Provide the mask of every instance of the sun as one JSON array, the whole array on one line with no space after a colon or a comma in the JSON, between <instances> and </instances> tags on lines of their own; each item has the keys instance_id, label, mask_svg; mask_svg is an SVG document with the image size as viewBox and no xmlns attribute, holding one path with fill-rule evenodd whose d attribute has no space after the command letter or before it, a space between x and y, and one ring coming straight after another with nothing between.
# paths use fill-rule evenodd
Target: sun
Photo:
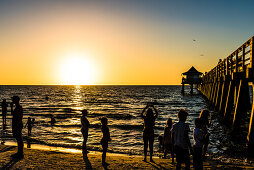
<instances>
[{"instance_id":1,"label":"sun","mask_svg":"<svg viewBox=\"0 0 254 170\"><path fill-rule=\"evenodd\" d=\"M96 72L94 63L91 59L91 56L79 53L70 53L63 57L63 58L60 65L60 78L61 84L68 85L90 85L95 83L96 77Z\"/></svg>"}]
</instances>

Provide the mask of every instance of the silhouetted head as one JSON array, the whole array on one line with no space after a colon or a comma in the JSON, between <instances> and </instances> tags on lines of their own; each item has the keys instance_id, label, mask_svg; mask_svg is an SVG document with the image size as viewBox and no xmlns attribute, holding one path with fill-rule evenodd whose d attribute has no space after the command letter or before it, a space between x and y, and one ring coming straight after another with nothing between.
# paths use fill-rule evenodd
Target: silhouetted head
<instances>
[{"instance_id":1,"label":"silhouetted head","mask_svg":"<svg viewBox=\"0 0 254 170\"><path fill-rule=\"evenodd\" d=\"M146 117L147 116L148 117L152 117L153 115L153 111L150 107L147 111Z\"/></svg>"},{"instance_id":2,"label":"silhouetted head","mask_svg":"<svg viewBox=\"0 0 254 170\"><path fill-rule=\"evenodd\" d=\"M210 118L210 114L209 110L208 110L205 109L201 111L199 118L200 118L204 120L208 120L209 116Z\"/></svg>"},{"instance_id":3,"label":"silhouetted head","mask_svg":"<svg viewBox=\"0 0 254 170\"><path fill-rule=\"evenodd\" d=\"M168 127L172 127L173 122L171 118L168 118L167 122L166 122Z\"/></svg>"},{"instance_id":4,"label":"silhouetted head","mask_svg":"<svg viewBox=\"0 0 254 170\"><path fill-rule=\"evenodd\" d=\"M20 98L19 96L18 96L13 96L12 99L13 103L17 104L18 102L19 104Z\"/></svg>"},{"instance_id":5,"label":"silhouetted head","mask_svg":"<svg viewBox=\"0 0 254 170\"><path fill-rule=\"evenodd\" d=\"M88 112L86 109L83 109L82 111L82 115L85 116L87 116Z\"/></svg>"},{"instance_id":6,"label":"silhouetted head","mask_svg":"<svg viewBox=\"0 0 254 170\"><path fill-rule=\"evenodd\" d=\"M196 118L195 121L195 127L197 128L201 128L202 124L202 120L200 118Z\"/></svg>"},{"instance_id":7,"label":"silhouetted head","mask_svg":"<svg viewBox=\"0 0 254 170\"><path fill-rule=\"evenodd\" d=\"M28 117L28 121L31 121L31 117Z\"/></svg>"},{"instance_id":8,"label":"silhouetted head","mask_svg":"<svg viewBox=\"0 0 254 170\"><path fill-rule=\"evenodd\" d=\"M100 118L100 119L103 126L106 126L108 122L108 119L105 117L104 117Z\"/></svg>"},{"instance_id":9,"label":"silhouetted head","mask_svg":"<svg viewBox=\"0 0 254 170\"><path fill-rule=\"evenodd\" d=\"M35 122L35 118L34 119L33 117L32 122Z\"/></svg>"},{"instance_id":10,"label":"silhouetted head","mask_svg":"<svg viewBox=\"0 0 254 170\"><path fill-rule=\"evenodd\" d=\"M180 121L186 121L188 114L184 109L180 109L177 116Z\"/></svg>"}]
</instances>

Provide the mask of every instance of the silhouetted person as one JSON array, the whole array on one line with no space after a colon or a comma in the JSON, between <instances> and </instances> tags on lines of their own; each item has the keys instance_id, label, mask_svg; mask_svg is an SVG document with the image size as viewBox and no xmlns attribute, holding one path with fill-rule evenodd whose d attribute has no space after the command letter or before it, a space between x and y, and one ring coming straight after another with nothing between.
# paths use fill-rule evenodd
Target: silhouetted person
<instances>
[{"instance_id":1,"label":"silhouetted person","mask_svg":"<svg viewBox=\"0 0 254 170\"><path fill-rule=\"evenodd\" d=\"M109 165L105 162L106 160L106 154L108 147L108 142L111 141L109 129L107 125L108 121L106 117L103 117L99 120L101 120L101 130L103 134L103 136L101 140L101 144L103 149L102 158L102 163L104 166Z\"/></svg>"},{"instance_id":2,"label":"silhouetted person","mask_svg":"<svg viewBox=\"0 0 254 170\"><path fill-rule=\"evenodd\" d=\"M28 117L28 120L25 126L25 129L27 125L28 129L28 136L31 136L32 127L34 123L35 119L31 119L31 117Z\"/></svg>"},{"instance_id":3,"label":"silhouetted person","mask_svg":"<svg viewBox=\"0 0 254 170\"><path fill-rule=\"evenodd\" d=\"M164 130L164 139L163 137L164 141L164 158L166 158L167 154L167 153L171 152L172 161L172 165L174 162L174 158L173 143L173 136L171 131L173 123L172 119L170 118L169 117L166 123L167 123L167 124Z\"/></svg>"},{"instance_id":4,"label":"silhouetted person","mask_svg":"<svg viewBox=\"0 0 254 170\"><path fill-rule=\"evenodd\" d=\"M86 117L88 113L86 109L82 110L81 125L82 125L81 130L83 137L83 141L82 150L83 156L87 156L87 152L88 153L86 145L88 137L88 132L90 124L87 118Z\"/></svg>"},{"instance_id":5,"label":"silhouetted person","mask_svg":"<svg viewBox=\"0 0 254 170\"><path fill-rule=\"evenodd\" d=\"M177 116L179 120L180 121L174 124L172 129L172 133L174 136L174 143L176 156L177 166L176 164L176 169L181 169L181 164L184 163L185 165L185 169L190 169L190 155L189 150L190 150L192 154L192 150L190 140L188 134L190 131L189 125L186 123L185 122L187 118L188 114L184 109L180 109Z\"/></svg>"},{"instance_id":6,"label":"silhouetted person","mask_svg":"<svg viewBox=\"0 0 254 170\"><path fill-rule=\"evenodd\" d=\"M147 104L147 105L143 110L141 114L142 119L143 117L144 123L143 137L144 143L144 161L146 161L147 153L148 144L149 142L150 157L150 161L153 162L152 155L153 157L153 151L154 135L154 131L155 119L157 118L158 114L157 110L155 108L152 104ZM155 111L155 115L154 116L153 110ZM144 115L145 111L147 113Z\"/></svg>"},{"instance_id":7,"label":"silhouetted person","mask_svg":"<svg viewBox=\"0 0 254 170\"><path fill-rule=\"evenodd\" d=\"M161 135L159 135L158 139L159 143L159 147L158 145L159 151L158 149L159 153L160 153L164 151L164 145L163 136Z\"/></svg>"},{"instance_id":8,"label":"silhouetted person","mask_svg":"<svg viewBox=\"0 0 254 170\"><path fill-rule=\"evenodd\" d=\"M201 128L202 128L202 120L200 118L196 118L198 119L195 119L195 127L193 131L193 138L194 142L193 151L193 165L196 170L202 170L203 168L203 159L202 154L204 138L204 134Z\"/></svg>"},{"instance_id":9,"label":"silhouetted person","mask_svg":"<svg viewBox=\"0 0 254 170\"><path fill-rule=\"evenodd\" d=\"M13 96L12 98L12 102L10 106L11 106L11 114L13 115L12 122L12 128L13 136L17 141L18 148L18 152L17 153L13 155L13 157L22 158L23 158L23 143L22 132L23 124L22 120L23 116L23 109L19 102L20 102L20 98L17 96ZM13 103L15 106L14 110L13 108Z\"/></svg>"},{"instance_id":10,"label":"silhouetted person","mask_svg":"<svg viewBox=\"0 0 254 170\"><path fill-rule=\"evenodd\" d=\"M202 110L199 117L201 119L202 123L202 129L205 137L204 139L203 154L203 159L205 159L205 156L207 151L209 140L210 133L208 131L208 127L210 127L210 112L207 110Z\"/></svg>"},{"instance_id":11,"label":"silhouetted person","mask_svg":"<svg viewBox=\"0 0 254 170\"><path fill-rule=\"evenodd\" d=\"M2 103L1 104L2 108L2 112L3 126L4 131L6 127L6 121L7 109L8 105L6 101L6 99L3 99Z\"/></svg>"},{"instance_id":12,"label":"silhouetted person","mask_svg":"<svg viewBox=\"0 0 254 170\"><path fill-rule=\"evenodd\" d=\"M51 118L50 122L52 126L56 123L56 121L53 115L51 113L50 118Z\"/></svg>"}]
</instances>

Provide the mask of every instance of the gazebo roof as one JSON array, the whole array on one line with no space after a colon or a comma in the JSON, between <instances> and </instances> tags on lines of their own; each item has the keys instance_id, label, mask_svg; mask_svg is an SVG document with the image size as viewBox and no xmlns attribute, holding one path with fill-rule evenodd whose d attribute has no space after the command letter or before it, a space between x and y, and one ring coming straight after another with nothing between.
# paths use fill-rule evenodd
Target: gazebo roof
<instances>
[{"instance_id":1,"label":"gazebo roof","mask_svg":"<svg viewBox=\"0 0 254 170\"><path fill-rule=\"evenodd\" d=\"M182 73L183 75L196 74L200 75L204 74L198 71L192 66L187 72Z\"/></svg>"}]
</instances>

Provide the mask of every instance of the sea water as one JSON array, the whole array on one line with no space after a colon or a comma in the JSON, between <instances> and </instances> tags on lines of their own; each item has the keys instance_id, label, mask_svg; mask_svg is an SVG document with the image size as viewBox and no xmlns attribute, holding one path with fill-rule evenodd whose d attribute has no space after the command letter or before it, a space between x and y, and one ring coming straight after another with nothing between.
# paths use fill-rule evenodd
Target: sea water
<instances>
[{"instance_id":1,"label":"sea water","mask_svg":"<svg viewBox=\"0 0 254 170\"><path fill-rule=\"evenodd\" d=\"M88 109L88 119L91 125L89 129L89 135L87 143L89 150L101 150L100 141L102 134L100 127L100 117L104 116L108 118L108 124L112 140L109 145L109 151L114 152L134 154L142 154L143 148L143 139L142 135L143 129L143 121L140 115L147 102L153 102L157 103L155 106L159 113L155 126L155 136L154 149L156 155L158 148L158 136L162 134L168 118L172 118L174 122L177 122L177 113L181 108L186 109L189 114L187 121L191 127L190 137L192 140L192 131L194 127L194 119L198 117L201 110L207 108L206 100L194 89L194 95L188 95L190 89L186 87L186 95L181 95L181 86L85 86L30 86L24 85L20 86L0 86L0 99L6 99L9 104L11 101L11 96L16 95L20 96L21 100L21 104L24 110L23 123L26 124L28 117L35 118L35 122L32 130L31 143L37 143L72 148L81 148L83 139L80 128L81 124L80 120L81 114L81 110ZM8 109L7 129L3 132L2 128L2 119L0 120L1 134L2 141L8 141L13 140L11 133L11 123L10 106ZM216 139L217 134L211 134L212 141L209 146L209 150L213 152L220 152L220 141ZM56 120L55 124L51 126L50 119L50 115L53 115ZM217 133L223 133L222 129L216 121L216 125ZM23 135L26 139L27 133L27 129L23 128Z\"/></svg>"}]
</instances>

